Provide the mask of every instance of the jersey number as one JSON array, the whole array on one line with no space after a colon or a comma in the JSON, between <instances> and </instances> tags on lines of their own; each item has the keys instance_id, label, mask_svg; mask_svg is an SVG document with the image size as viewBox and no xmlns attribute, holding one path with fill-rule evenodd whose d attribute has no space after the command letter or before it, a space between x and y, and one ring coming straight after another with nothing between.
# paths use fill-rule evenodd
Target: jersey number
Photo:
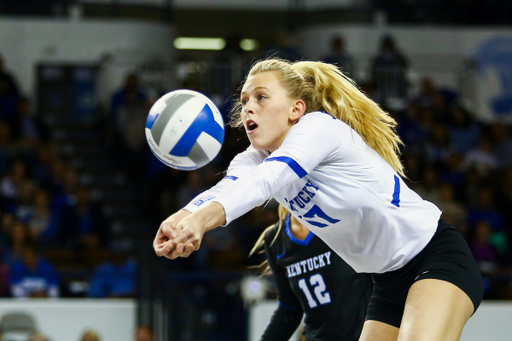
<instances>
[{"instance_id":1,"label":"jersey number","mask_svg":"<svg viewBox=\"0 0 512 341\"><path fill-rule=\"evenodd\" d=\"M316 274L311 276L309 280L310 284L314 289L314 293L318 301L321 305L326 304L331 302L330 294L326 290L326 286L322 276L320 274ZM304 278L299 280L298 284L300 288L304 293L307 299L310 308L314 308L318 306L318 305L314 298L313 298Z\"/></svg>"},{"instance_id":2,"label":"jersey number","mask_svg":"<svg viewBox=\"0 0 512 341\"><path fill-rule=\"evenodd\" d=\"M323 222L321 222L305 219L305 220L312 225L322 228L326 227L329 225L326 223L334 224L340 221L340 220L333 218L329 216L324 212L317 205L313 205L313 207L307 212L303 215L303 218L317 218Z\"/></svg>"}]
</instances>

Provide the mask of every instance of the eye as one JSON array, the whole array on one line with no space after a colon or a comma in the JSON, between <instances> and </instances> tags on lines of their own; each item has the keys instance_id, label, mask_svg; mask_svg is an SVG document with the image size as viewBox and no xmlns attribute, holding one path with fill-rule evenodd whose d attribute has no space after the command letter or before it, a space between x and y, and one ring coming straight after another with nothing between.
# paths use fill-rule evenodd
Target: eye
<instances>
[{"instance_id":1,"label":"eye","mask_svg":"<svg viewBox=\"0 0 512 341\"><path fill-rule=\"evenodd\" d=\"M266 99L267 97L263 95L259 95L258 98L258 100Z\"/></svg>"},{"instance_id":2,"label":"eye","mask_svg":"<svg viewBox=\"0 0 512 341\"><path fill-rule=\"evenodd\" d=\"M247 104L247 101L248 103L247 99L243 98L245 99L241 99L241 101L240 101L243 107L244 106Z\"/></svg>"}]
</instances>

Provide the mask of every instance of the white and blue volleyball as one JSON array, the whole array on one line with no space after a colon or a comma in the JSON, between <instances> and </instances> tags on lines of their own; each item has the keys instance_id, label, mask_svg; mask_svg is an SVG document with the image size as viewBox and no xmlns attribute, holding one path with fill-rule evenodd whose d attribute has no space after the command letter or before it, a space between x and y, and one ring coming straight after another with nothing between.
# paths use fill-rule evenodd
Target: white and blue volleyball
<instances>
[{"instance_id":1,"label":"white and blue volleyball","mask_svg":"<svg viewBox=\"0 0 512 341\"><path fill-rule=\"evenodd\" d=\"M168 166L180 170L194 170L204 166L214 159L220 151L224 138L224 124L222 116L215 104L206 96L198 92L185 89L181 89L167 93L155 102L148 115L145 128L146 138L152 152L159 160Z\"/></svg>"}]
</instances>

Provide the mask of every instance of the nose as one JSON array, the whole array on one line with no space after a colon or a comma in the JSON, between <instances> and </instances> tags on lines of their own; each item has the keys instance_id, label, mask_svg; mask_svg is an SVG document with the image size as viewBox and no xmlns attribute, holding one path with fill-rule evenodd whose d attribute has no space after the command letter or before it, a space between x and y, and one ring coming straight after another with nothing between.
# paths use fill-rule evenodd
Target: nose
<instances>
[{"instance_id":1,"label":"nose","mask_svg":"<svg viewBox=\"0 0 512 341\"><path fill-rule=\"evenodd\" d=\"M247 101L244 106L243 111L247 114L252 114L254 113L252 107L252 102L251 100L247 100Z\"/></svg>"}]
</instances>

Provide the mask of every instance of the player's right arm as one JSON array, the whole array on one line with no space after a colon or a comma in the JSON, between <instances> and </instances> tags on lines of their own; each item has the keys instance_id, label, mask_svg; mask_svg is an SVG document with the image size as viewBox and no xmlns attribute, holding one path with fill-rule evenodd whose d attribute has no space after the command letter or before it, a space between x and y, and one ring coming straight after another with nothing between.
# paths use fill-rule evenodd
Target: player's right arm
<instances>
[{"instance_id":1,"label":"player's right arm","mask_svg":"<svg viewBox=\"0 0 512 341\"><path fill-rule=\"evenodd\" d=\"M216 198L228 188L240 177L254 170L268 155L267 153L257 150L251 146L243 152L237 155L230 163L225 177L210 189L200 194L190 201L183 209L193 213L210 201Z\"/></svg>"},{"instance_id":2,"label":"player's right arm","mask_svg":"<svg viewBox=\"0 0 512 341\"><path fill-rule=\"evenodd\" d=\"M275 256L269 246L273 240L275 229L271 229L265 238L265 253L274 278L278 293L278 306L274 312L260 340L261 341L288 341L300 324L303 315L303 311L299 301L292 291L283 268L277 265Z\"/></svg>"},{"instance_id":3,"label":"player's right arm","mask_svg":"<svg viewBox=\"0 0 512 341\"><path fill-rule=\"evenodd\" d=\"M184 208L173 214L163 221L158 230L154 240L153 245L155 252L159 257L164 256L167 258L174 259L170 254L176 246L170 240L176 237L174 233L175 228L179 222L192 213L196 211L213 199L217 198L221 194L228 188L241 176L251 171L266 158L265 152L258 151L250 146L247 150L237 155L230 164L226 176L212 188L198 195L188 204ZM187 244L184 250L187 255L193 252L199 245Z\"/></svg>"}]
</instances>

